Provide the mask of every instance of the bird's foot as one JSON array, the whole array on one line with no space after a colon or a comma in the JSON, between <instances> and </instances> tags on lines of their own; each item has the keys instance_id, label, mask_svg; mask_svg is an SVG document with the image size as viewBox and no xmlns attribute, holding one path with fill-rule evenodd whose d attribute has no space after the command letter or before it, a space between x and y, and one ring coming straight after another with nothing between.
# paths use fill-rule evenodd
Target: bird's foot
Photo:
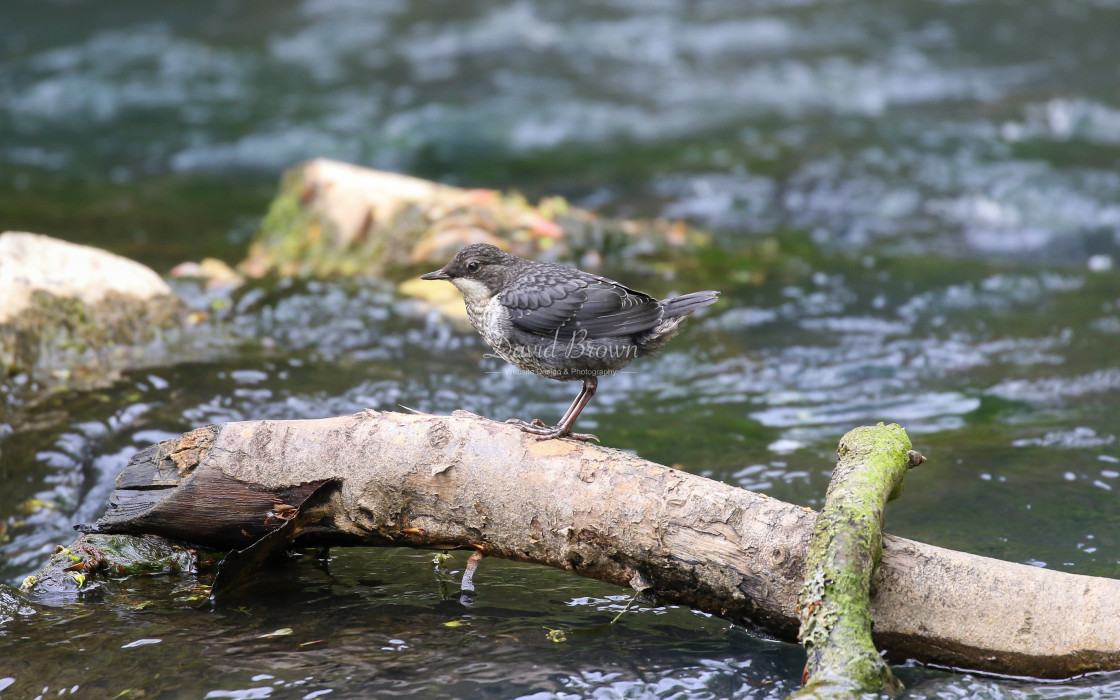
<instances>
[{"instance_id":1,"label":"bird's foot","mask_svg":"<svg viewBox=\"0 0 1120 700\"><path fill-rule=\"evenodd\" d=\"M542 428L546 429L550 427L541 420L537 418L531 419L533 420L528 423L522 420L514 418L505 420L506 423L518 425L519 427L526 428L526 427L533 428Z\"/></svg>"},{"instance_id":2,"label":"bird's foot","mask_svg":"<svg viewBox=\"0 0 1120 700\"><path fill-rule=\"evenodd\" d=\"M597 436L590 434L576 433L564 430L558 426L549 426L539 419L533 419L530 423L519 419L508 419L505 423L516 425L524 432L535 435L537 440L542 440L567 437L573 439L583 441L588 441L592 440L599 442Z\"/></svg>"}]
</instances>

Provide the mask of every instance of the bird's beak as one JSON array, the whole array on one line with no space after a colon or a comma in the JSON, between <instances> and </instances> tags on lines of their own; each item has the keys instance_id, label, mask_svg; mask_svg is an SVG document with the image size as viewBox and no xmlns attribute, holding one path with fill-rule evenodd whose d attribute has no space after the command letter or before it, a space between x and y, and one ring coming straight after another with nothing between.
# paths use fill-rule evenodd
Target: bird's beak
<instances>
[{"instance_id":1,"label":"bird's beak","mask_svg":"<svg viewBox=\"0 0 1120 700\"><path fill-rule=\"evenodd\" d=\"M445 273L442 269L434 271L425 274L420 277L421 280L449 280L452 278Z\"/></svg>"}]
</instances>

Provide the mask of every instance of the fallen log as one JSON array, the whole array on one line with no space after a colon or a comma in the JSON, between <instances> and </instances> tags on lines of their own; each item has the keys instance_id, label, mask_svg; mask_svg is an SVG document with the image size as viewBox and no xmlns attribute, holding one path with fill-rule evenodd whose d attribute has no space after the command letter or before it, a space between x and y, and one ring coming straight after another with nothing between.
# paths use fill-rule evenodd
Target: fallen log
<instances>
[{"instance_id":1,"label":"fallen log","mask_svg":"<svg viewBox=\"0 0 1120 700\"><path fill-rule=\"evenodd\" d=\"M539 441L511 426L459 412L449 417L366 412L329 419L237 422L203 428L139 452L121 476L106 514L86 532L152 534L226 548L244 548L299 515L297 543L476 549L489 556L549 565L657 596L663 602L690 606L793 642L798 632L798 606L814 511L660 465L618 450L561 440ZM887 535L871 602L875 644L897 662L904 659L994 673L1056 678L1120 667L1120 581L1069 574L956 552Z\"/></svg>"}]
</instances>

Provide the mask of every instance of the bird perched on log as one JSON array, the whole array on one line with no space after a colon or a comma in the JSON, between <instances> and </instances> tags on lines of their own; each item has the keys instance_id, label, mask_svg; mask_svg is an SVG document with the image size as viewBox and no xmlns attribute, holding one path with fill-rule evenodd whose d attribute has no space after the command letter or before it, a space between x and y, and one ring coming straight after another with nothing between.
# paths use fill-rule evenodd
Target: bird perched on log
<instances>
[{"instance_id":1,"label":"bird perched on log","mask_svg":"<svg viewBox=\"0 0 1120 700\"><path fill-rule=\"evenodd\" d=\"M472 244L461 249L442 269L420 276L425 280L448 280L458 288L464 299L469 320L496 354L519 368L559 381L583 381L583 388L557 425L549 426L538 419L527 422L517 419L507 420L541 439L568 437L581 440L598 439L593 435L570 432L577 418L597 390L598 376L614 373L637 358L662 348L678 333L684 320L694 311L717 301L718 291L696 292L661 301L617 282L564 265L523 259L488 244Z\"/></svg>"}]
</instances>

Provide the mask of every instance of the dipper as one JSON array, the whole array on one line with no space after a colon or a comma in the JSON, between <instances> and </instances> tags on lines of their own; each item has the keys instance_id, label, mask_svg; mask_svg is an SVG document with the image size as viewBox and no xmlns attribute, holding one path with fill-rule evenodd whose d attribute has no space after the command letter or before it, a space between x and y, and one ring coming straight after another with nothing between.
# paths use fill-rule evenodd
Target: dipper
<instances>
[{"instance_id":1,"label":"dipper","mask_svg":"<svg viewBox=\"0 0 1120 700\"><path fill-rule=\"evenodd\" d=\"M568 437L581 440L597 439L594 435L570 432L578 416L597 390L598 376L614 373L638 357L661 349L678 333L684 320L695 310L716 302L718 291L696 292L661 301L617 282L564 265L523 259L488 244L472 244L460 250L442 269L420 276L425 280L447 280L456 286L463 296L469 320L496 354L515 366L555 380L584 382L581 391L556 426L549 426L538 419L527 422L517 419L507 420L541 439Z\"/></svg>"}]
</instances>

